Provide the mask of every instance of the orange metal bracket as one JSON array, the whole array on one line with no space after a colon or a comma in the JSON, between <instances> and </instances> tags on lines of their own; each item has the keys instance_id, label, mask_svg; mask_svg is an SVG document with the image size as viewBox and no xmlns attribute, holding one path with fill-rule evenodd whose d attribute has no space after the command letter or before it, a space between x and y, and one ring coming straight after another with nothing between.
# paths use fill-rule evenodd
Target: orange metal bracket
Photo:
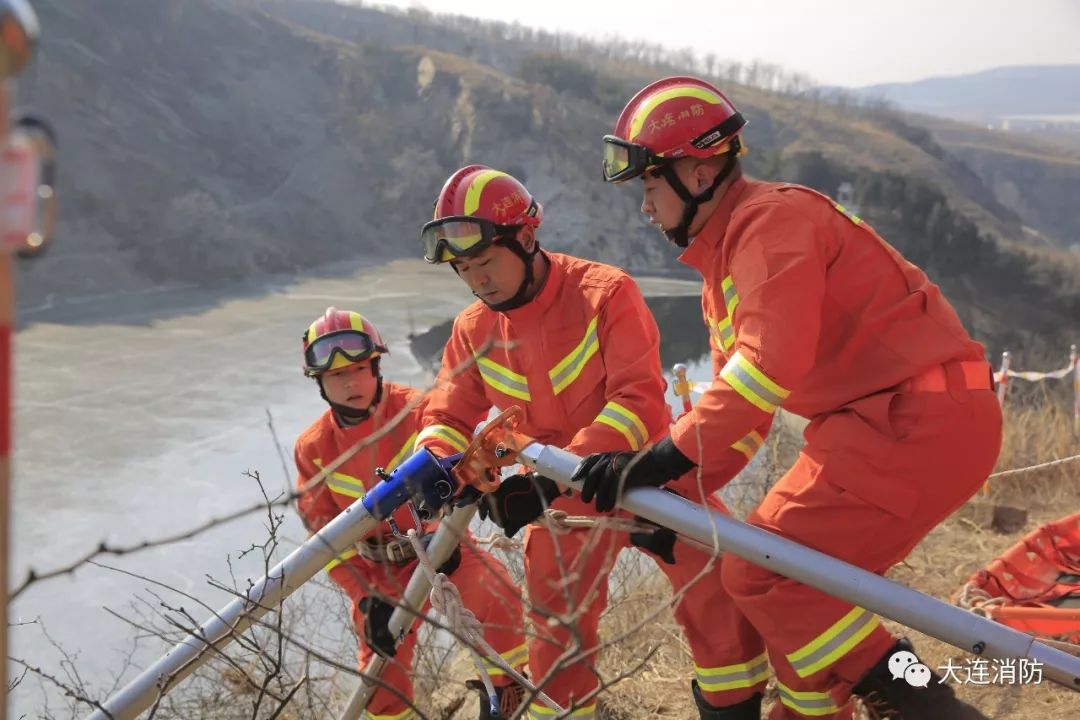
<instances>
[{"instance_id":1,"label":"orange metal bracket","mask_svg":"<svg viewBox=\"0 0 1080 720\"><path fill-rule=\"evenodd\" d=\"M521 408L515 405L508 408L493 419L476 435L453 470L453 474L461 486L469 485L484 493L495 491L499 484L498 469L516 464L519 452L528 445L534 443L534 439L517 431L523 412Z\"/></svg>"}]
</instances>

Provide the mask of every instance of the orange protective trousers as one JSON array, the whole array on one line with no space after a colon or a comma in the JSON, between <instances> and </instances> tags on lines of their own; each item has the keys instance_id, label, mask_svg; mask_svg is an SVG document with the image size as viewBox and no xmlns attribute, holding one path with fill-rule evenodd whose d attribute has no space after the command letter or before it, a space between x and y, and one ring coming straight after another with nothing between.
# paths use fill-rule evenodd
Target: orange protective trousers
<instances>
[{"instance_id":1,"label":"orange protective trousers","mask_svg":"<svg viewBox=\"0 0 1080 720\"><path fill-rule=\"evenodd\" d=\"M994 465L1001 443L1001 411L992 389L969 389L956 363L946 363L947 387L944 391L889 391L862 398L812 421L805 430L806 444L795 463L747 519L753 524L854 565L881 574L904 559L931 530L977 492ZM721 576L726 594L712 610L730 618L732 604L737 610L726 647L720 650L734 678L743 665L753 683L719 690L722 680L704 695L715 706L731 705L764 689L767 673L762 671L766 658L777 676L779 697L768 718L850 718L850 690L896 641L872 613L732 555L721 561Z\"/></svg>"},{"instance_id":2,"label":"orange protective trousers","mask_svg":"<svg viewBox=\"0 0 1080 720\"><path fill-rule=\"evenodd\" d=\"M463 604L484 624L484 640L513 667L521 672L527 659L527 648L524 642L520 591L503 566L491 554L475 549L470 536L461 546L461 563L449 577L459 590ZM380 684L367 707L368 717L374 720L410 720L417 716L412 709L413 692L412 675L417 623L397 647L396 653L379 678ZM376 592L390 598L400 598L417 565L415 561L402 567L368 565L372 569L359 581L368 588L367 593ZM351 610L359 644L359 666L362 671L374 654L365 642L364 617L354 602ZM496 686L510 682L510 678L485 657L485 668ZM426 600L421 613L430 612L430 602ZM359 572L356 565L350 565L349 572Z\"/></svg>"},{"instance_id":3,"label":"orange protective trousers","mask_svg":"<svg viewBox=\"0 0 1080 720\"><path fill-rule=\"evenodd\" d=\"M630 545L627 531L598 530L573 530L558 533L540 525L529 525L525 538L525 573L530 604L529 613L534 633L529 642L529 664L534 679L556 700L574 708L571 718L589 720L596 717L596 691L601 681L596 671L599 619L608 602L608 577L620 550ZM667 576L678 599L674 616L683 629L696 664L714 666L730 654L726 645L717 643L718 629L745 625L717 578L719 556L680 542L675 548L676 565L657 560L660 570ZM691 472L666 486L687 498L701 503L697 474ZM529 720L547 720L555 715L538 702L531 703ZM706 503L711 509L728 514L725 506L706 489ZM648 623L648 617L661 608L641 608L641 621ZM579 505L572 512L595 515L590 506ZM751 642L757 635L750 630L745 642ZM703 478L704 487L711 489L707 479Z\"/></svg>"}]
</instances>

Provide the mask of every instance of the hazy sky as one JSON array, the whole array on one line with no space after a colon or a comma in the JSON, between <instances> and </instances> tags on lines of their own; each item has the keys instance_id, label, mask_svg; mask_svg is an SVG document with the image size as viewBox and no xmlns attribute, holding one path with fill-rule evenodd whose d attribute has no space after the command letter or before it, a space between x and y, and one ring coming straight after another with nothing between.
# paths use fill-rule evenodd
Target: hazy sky
<instances>
[{"instance_id":1,"label":"hazy sky","mask_svg":"<svg viewBox=\"0 0 1080 720\"><path fill-rule=\"evenodd\" d=\"M691 47L702 55L711 52L724 59L768 61L809 75L822 83L852 86L961 74L1004 65L1043 64L1080 64L1080 0L871 0L521 0L378 0L364 4L385 4L399 7L422 6L435 13L454 13L600 37L611 35L648 39L672 48Z\"/></svg>"}]
</instances>

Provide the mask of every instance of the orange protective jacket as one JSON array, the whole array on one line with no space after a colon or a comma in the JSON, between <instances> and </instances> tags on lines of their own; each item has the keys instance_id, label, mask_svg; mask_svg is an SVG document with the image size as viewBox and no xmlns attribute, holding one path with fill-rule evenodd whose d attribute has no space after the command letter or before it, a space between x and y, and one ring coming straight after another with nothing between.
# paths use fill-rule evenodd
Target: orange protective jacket
<instances>
[{"instance_id":1,"label":"orange protective jacket","mask_svg":"<svg viewBox=\"0 0 1080 720\"><path fill-rule=\"evenodd\" d=\"M412 454L421 413L421 405L411 408L385 435L362 449L339 466L324 479L302 492L297 502L299 514L309 531L316 532L380 481L374 471L380 466L389 472ZM302 490L325 467L351 448L393 422L397 416L421 396L418 390L384 381L383 398L372 416L356 426L340 427L330 409L325 412L297 438L294 452L297 471L297 487ZM354 601L366 594L365 583L372 573L385 571L350 548L326 567L331 577ZM402 533L415 526L408 509L402 506L393 516Z\"/></svg>"},{"instance_id":2,"label":"orange protective jacket","mask_svg":"<svg viewBox=\"0 0 1080 720\"><path fill-rule=\"evenodd\" d=\"M680 451L700 465L719 461L718 454L750 433L766 434L778 407L809 418L837 410L851 401L892 387L948 360L984 360L984 348L968 336L954 310L921 270L907 261L860 219L818 192L797 185L740 180L736 179L700 233L679 258L705 278L701 304L713 354L714 382L691 411L678 420L671 435Z\"/></svg>"},{"instance_id":3,"label":"orange protective jacket","mask_svg":"<svg viewBox=\"0 0 1080 720\"><path fill-rule=\"evenodd\" d=\"M523 407L524 415L520 430L543 443L556 445L579 455L612 450L637 450L668 432L671 416L664 398L666 386L659 362L659 330L635 282L624 272L611 266L550 252L550 273L538 295L528 304L505 313L495 312L478 300L457 315L444 354L440 374L426 404L418 444L427 446L441 456L462 450L479 422L486 419L491 408Z\"/></svg>"}]
</instances>

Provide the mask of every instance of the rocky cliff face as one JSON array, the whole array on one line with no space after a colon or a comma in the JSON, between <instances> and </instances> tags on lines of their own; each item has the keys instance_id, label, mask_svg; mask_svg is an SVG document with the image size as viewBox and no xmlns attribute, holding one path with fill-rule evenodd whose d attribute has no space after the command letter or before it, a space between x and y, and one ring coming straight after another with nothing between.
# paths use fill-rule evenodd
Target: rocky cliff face
<instances>
[{"instance_id":1,"label":"rocky cliff face","mask_svg":"<svg viewBox=\"0 0 1080 720\"><path fill-rule=\"evenodd\" d=\"M1001 203L1012 210L1029 226L1054 243L1080 251L1080 205L1076 202L1080 195L1080 160L1061 158L1055 160L992 148L968 146L958 146L951 150L979 175Z\"/></svg>"},{"instance_id":2,"label":"rocky cliff face","mask_svg":"<svg viewBox=\"0 0 1080 720\"><path fill-rule=\"evenodd\" d=\"M40 56L20 87L20 98L54 120L60 136L62 212L56 243L42 258L20 265L20 304L25 306L96 294L153 288L170 283L234 283L249 292L272 274L418 254L417 234L445 177L465 163L481 162L519 175L546 207L542 244L641 271L680 272L672 250L640 219L638 188L605 186L599 179L598 139L611 128L612 103L666 70L596 58L575 61L603 93L595 97L551 83L528 83L516 75L548 44L520 29L497 33L472 24L303 0L36 0L44 31ZM834 179L883 170L908 175L940 188L946 202L993 237L1019 237L1021 220L1035 207L1053 224L1073 211L1066 179L1051 175L1037 205L1025 190L1039 184L1040 164L1017 165L988 187L949 144L890 114L877 115L738 86L731 93L749 119L747 170L761 178L794 179L802 157L816 152L845 167ZM899 227L905 242L938 242L918 228ZM1006 183L1011 173L1023 176L1013 201ZM832 179L820 190L835 192Z\"/></svg>"},{"instance_id":3,"label":"rocky cliff face","mask_svg":"<svg viewBox=\"0 0 1080 720\"><path fill-rule=\"evenodd\" d=\"M87 0L77 3L43 0L36 4L45 30L41 53L20 94L55 122L61 142L62 213L55 245L44 257L20 267L21 304L178 282L227 281L268 273L300 271L334 261L394 257L417 252L415 240L443 180L462 163L481 161L519 173L550 209L542 240L549 246L599 255L637 269L671 262L636 220L636 198L596 183L595 138L603 133L603 121L556 96L458 57L424 49L347 43L273 19L248 3L208 0Z\"/></svg>"}]
</instances>

